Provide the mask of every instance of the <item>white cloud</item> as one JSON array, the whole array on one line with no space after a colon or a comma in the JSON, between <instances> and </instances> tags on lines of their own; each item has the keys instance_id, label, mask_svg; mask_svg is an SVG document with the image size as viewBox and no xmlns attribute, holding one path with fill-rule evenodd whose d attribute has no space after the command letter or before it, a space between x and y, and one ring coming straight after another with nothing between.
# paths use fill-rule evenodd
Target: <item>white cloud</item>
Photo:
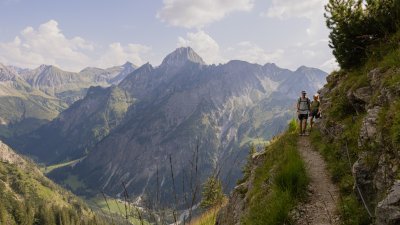
<instances>
[{"instance_id":1,"label":"white cloud","mask_svg":"<svg viewBox=\"0 0 400 225\"><path fill-rule=\"evenodd\" d=\"M338 70L340 68L338 63L337 62L335 58L330 58L332 59L329 59L321 64L319 67L320 68L325 71L330 72L336 70Z\"/></svg>"},{"instance_id":2,"label":"white cloud","mask_svg":"<svg viewBox=\"0 0 400 225\"><path fill-rule=\"evenodd\" d=\"M237 59L247 61L253 63L257 63L263 65L266 63L271 62L275 62L281 60L283 55L285 51L282 49L278 49L274 51L270 52L269 52L253 43L246 41L238 43L235 47L230 47L228 51L228 54L234 57L233 59Z\"/></svg>"},{"instance_id":3,"label":"white cloud","mask_svg":"<svg viewBox=\"0 0 400 225\"><path fill-rule=\"evenodd\" d=\"M81 63L79 64L86 63L90 60L82 51L93 49L93 45L79 37L75 37L71 39L66 38L58 27L58 22L51 20L39 26L37 30L31 27L28 27L21 31L20 36L16 36L12 42L4 43L0 43L0 61L7 63L12 63L19 66L24 66L33 67L43 63L58 65L61 61L69 66L75 61Z\"/></svg>"},{"instance_id":4,"label":"white cloud","mask_svg":"<svg viewBox=\"0 0 400 225\"><path fill-rule=\"evenodd\" d=\"M210 36L203 31L201 30L195 33L188 33L186 37L187 38L179 37L178 40L177 47L185 47L189 46L193 48L203 59L205 62L210 63L215 63L215 64L219 63L223 61L221 56L220 53L220 48L217 42Z\"/></svg>"},{"instance_id":5,"label":"white cloud","mask_svg":"<svg viewBox=\"0 0 400 225\"><path fill-rule=\"evenodd\" d=\"M150 50L151 48L147 46L136 44L129 44L125 47L121 45L122 44L117 42L115 43L110 44L107 50L103 55L95 64L96 65L100 67L109 67L117 65L120 65L127 61L129 61L136 65L142 65L144 62L141 57L142 55L147 54Z\"/></svg>"},{"instance_id":6,"label":"white cloud","mask_svg":"<svg viewBox=\"0 0 400 225\"><path fill-rule=\"evenodd\" d=\"M327 4L328 0L309 0L305 1L293 0L272 0L272 4L270 8L263 15L270 18L288 19L293 18L304 18L309 20L310 26L304 31L309 35L314 35L319 34L321 30L326 29L323 16L324 12L324 6Z\"/></svg>"},{"instance_id":7,"label":"white cloud","mask_svg":"<svg viewBox=\"0 0 400 225\"><path fill-rule=\"evenodd\" d=\"M280 49L270 52L267 51L253 43L246 41L240 42L232 46L221 48L219 44L208 34L201 30L195 33L188 32L185 38L179 36L178 40L177 47L183 47L190 46L208 63L218 64L219 63L225 63L230 60L241 60L253 63L264 64L268 62L273 62L281 60L285 50Z\"/></svg>"},{"instance_id":8,"label":"white cloud","mask_svg":"<svg viewBox=\"0 0 400 225\"><path fill-rule=\"evenodd\" d=\"M317 54L315 51L311 50L303 50L302 53L303 55L309 58L315 57Z\"/></svg>"},{"instance_id":9,"label":"white cloud","mask_svg":"<svg viewBox=\"0 0 400 225\"><path fill-rule=\"evenodd\" d=\"M148 52L150 47L134 44L123 46L119 43L112 43L105 52L98 52L94 44L80 37L69 38L65 36L55 20L51 20L43 24L36 29L32 27L28 27L22 30L20 35L16 36L12 42L0 43L0 62L7 64L11 64L16 66L34 68L41 64L50 64L55 65L67 70L78 71L87 66L107 67L113 65L118 65L123 63L128 60L139 65L143 62L140 55Z\"/></svg>"},{"instance_id":10,"label":"white cloud","mask_svg":"<svg viewBox=\"0 0 400 225\"><path fill-rule=\"evenodd\" d=\"M320 17L323 15L324 5L328 2L325 0L309 0L305 1L293 0L273 0L272 5L265 14L267 17L284 19L291 18L306 18L311 19L315 17Z\"/></svg>"},{"instance_id":11,"label":"white cloud","mask_svg":"<svg viewBox=\"0 0 400 225\"><path fill-rule=\"evenodd\" d=\"M164 7L157 13L157 17L163 21L173 26L178 26L188 28L200 28L206 25L216 21L220 20L230 13L238 11L249 11L253 8L254 4L254 0L186 0L163 0Z\"/></svg>"},{"instance_id":12,"label":"white cloud","mask_svg":"<svg viewBox=\"0 0 400 225\"><path fill-rule=\"evenodd\" d=\"M329 39L327 39L329 31L325 24L324 11L324 7L328 2L328 0L272 0L270 6L263 15L268 18L273 18L283 20L287 20L292 19L293 21L300 19L309 23L304 28L304 33L297 34L299 42L298 43L294 43L284 48L285 52L280 64L291 69L295 69L299 66L303 65L317 67L329 72L336 69L335 63L328 45Z\"/></svg>"}]
</instances>

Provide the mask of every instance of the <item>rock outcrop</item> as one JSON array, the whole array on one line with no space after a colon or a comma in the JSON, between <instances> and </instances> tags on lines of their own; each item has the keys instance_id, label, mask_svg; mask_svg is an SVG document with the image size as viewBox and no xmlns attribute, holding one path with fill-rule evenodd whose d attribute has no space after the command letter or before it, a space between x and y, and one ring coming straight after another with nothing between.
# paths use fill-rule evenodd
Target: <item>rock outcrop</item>
<instances>
[{"instance_id":1,"label":"rock outcrop","mask_svg":"<svg viewBox=\"0 0 400 225\"><path fill-rule=\"evenodd\" d=\"M375 213L377 217L376 222L377 225L395 225L399 224L400 218L400 181L397 181L392 187L389 191L389 193L382 201L378 203Z\"/></svg>"}]
</instances>

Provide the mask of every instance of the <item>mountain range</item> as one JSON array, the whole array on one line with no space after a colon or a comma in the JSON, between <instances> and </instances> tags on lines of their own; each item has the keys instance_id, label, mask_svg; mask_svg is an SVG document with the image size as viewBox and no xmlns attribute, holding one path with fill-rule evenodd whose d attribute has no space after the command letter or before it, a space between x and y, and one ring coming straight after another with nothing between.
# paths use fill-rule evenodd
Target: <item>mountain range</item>
<instances>
[{"instance_id":1,"label":"mountain range","mask_svg":"<svg viewBox=\"0 0 400 225\"><path fill-rule=\"evenodd\" d=\"M74 102L84 97L89 87L94 86L109 86L117 83L127 75L135 70L136 66L128 62L121 66L112 67L107 69L91 68L87 68L78 73L64 71L54 66L48 65L42 65L35 69L24 69L12 66L6 66L0 63L0 106L0 135L6 137L31 131L52 120L61 112Z\"/></svg>"},{"instance_id":2,"label":"mountain range","mask_svg":"<svg viewBox=\"0 0 400 225\"><path fill-rule=\"evenodd\" d=\"M69 176L75 176L92 191L104 190L108 195L121 196L121 183L125 183L128 192L137 197L146 196L153 192L153 197L165 202L172 199L173 194L180 196L192 192L191 187L200 183L212 173L217 171L224 181L228 189L232 188L236 179L240 176L242 162L246 158L249 144L265 141L282 131L294 114L295 100L302 89L314 94L326 81L326 73L318 69L301 67L295 71L280 68L274 64L261 65L235 60L219 65L206 65L200 56L190 48L178 48L167 56L159 66L155 67L149 64L143 65L127 75L119 83L117 77L97 76L99 84L104 81L119 84L108 87L91 87L84 98L76 101L50 122L31 132L7 139L8 143L21 152L34 158L39 162L49 164L64 162L76 159L81 159L78 163L55 170L48 175L62 185ZM35 86L35 81L44 81L38 77L31 79L24 75L27 81L36 88L49 95L59 97L67 92L62 84L53 88L49 85ZM80 72L79 75L90 77L95 69L88 68ZM73 80L75 76L67 72L66 76ZM87 193L87 190L75 190L80 193Z\"/></svg>"}]
</instances>

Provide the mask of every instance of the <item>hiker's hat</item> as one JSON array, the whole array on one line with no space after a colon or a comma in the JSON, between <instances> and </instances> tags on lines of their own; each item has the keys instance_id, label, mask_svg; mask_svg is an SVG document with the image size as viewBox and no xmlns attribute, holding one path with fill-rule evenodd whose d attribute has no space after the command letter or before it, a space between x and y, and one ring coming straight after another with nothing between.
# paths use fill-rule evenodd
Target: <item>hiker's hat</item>
<instances>
[{"instance_id":1,"label":"hiker's hat","mask_svg":"<svg viewBox=\"0 0 400 225\"><path fill-rule=\"evenodd\" d=\"M300 93L305 94L306 94L306 90L305 92L304 90Z\"/></svg>"}]
</instances>

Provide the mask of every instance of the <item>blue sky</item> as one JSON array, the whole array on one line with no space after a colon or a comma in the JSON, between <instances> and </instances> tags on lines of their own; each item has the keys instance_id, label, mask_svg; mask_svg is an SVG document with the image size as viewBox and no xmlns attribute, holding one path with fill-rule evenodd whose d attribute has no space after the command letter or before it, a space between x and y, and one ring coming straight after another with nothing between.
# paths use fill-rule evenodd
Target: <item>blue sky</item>
<instances>
[{"instance_id":1,"label":"blue sky","mask_svg":"<svg viewBox=\"0 0 400 225\"><path fill-rule=\"evenodd\" d=\"M181 46L191 46L208 63L225 63L233 58L261 64L272 62L282 67L294 69L302 65L317 67L329 72L337 66L328 46L328 32L323 15L323 7L327 0L152 0L67 0L0 0L0 63L30 68L34 68L42 64L54 64L66 70L78 71L87 66L94 66L104 68L130 61L138 65L148 62L157 66L168 53Z\"/></svg>"}]
</instances>

